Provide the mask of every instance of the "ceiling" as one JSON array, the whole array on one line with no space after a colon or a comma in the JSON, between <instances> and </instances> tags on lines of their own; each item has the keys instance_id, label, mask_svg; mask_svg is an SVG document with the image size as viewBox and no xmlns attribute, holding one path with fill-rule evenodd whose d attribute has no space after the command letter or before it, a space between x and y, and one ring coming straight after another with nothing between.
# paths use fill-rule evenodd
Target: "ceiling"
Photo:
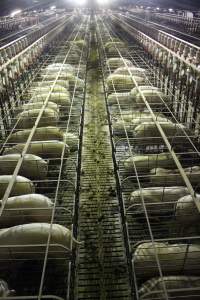
<instances>
[{"instance_id":1,"label":"ceiling","mask_svg":"<svg viewBox=\"0 0 200 300\"><path fill-rule=\"evenodd\" d=\"M167 8L177 8L191 10L200 8L200 0L129 0L129 2L135 2L141 5L154 6L154 7L157 6Z\"/></svg>"},{"instance_id":2,"label":"ceiling","mask_svg":"<svg viewBox=\"0 0 200 300\"><path fill-rule=\"evenodd\" d=\"M11 11L17 9L25 9L30 7L34 7L34 8L43 6L48 4L46 3L53 2L54 4L55 0L0 0L0 15L6 15L10 14Z\"/></svg>"},{"instance_id":3,"label":"ceiling","mask_svg":"<svg viewBox=\"0 0 200 300\"><path fill-rule=\"evenodd\" d=\"M189 10L194 10L199 8L200 10L200 0L117 0L117 1L125 3L131 3L140 5L165 7L166 8L177 8ZM46 5L49 3L57 4L62 3L67 3L67 0L0 0L0 15L8 15L14 9L24 9L30 7L36 7Z\"/></svg>"}]
</instances>

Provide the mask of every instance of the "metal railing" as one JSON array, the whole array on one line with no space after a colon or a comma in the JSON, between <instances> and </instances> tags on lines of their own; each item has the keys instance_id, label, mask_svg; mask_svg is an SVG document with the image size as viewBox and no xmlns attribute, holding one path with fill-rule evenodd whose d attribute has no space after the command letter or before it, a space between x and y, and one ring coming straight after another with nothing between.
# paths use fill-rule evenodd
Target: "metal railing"
<instances>
[{"instance_id":1,"label":"metal railing","mask_svg":"<svg viewBox=\"0 0 200 300\"><path fill-rule=\"evenodd\" d=\"M131 87L123 83L119 85L113 80L107 91L107 102L113 129L113 151L117 166L116 171L119 177L119 182L122 195L122 203L126 218L127 238L127 244L132 256L133 277L135 284L135 294L137 299L143 299L142 284L149 279L156 276L161 282L159 287L152 290L156 299L170 299L177 293L183 297L187 291L190 296L198 299L200 290L194 288L184 289L185 286L176 289L167 284L166 276L174 275L178 278L183 275L198 276L199 260L195 268L191 255L198 256L200 252L198 248L194 249L199 240L197 231L192 227L187 231L177 219L177 202L180 197L176 196L175 189L177 185L186 188L186 194L191 196L191 201L197 205L195 211L199 216L199 205L197 195L199 189L198 182L194 182L191 176L192 169L186 171L185 166L199 165L199 152L193 141L194 133L188 134L187 130L182 128L178 135L176 129L172 137L167 133L158 119L158 114L161 114L178 129L180 125L174 114L172 105L164 99L165 90L161 89L164 96L158 96L157 103L151 104L151 98L146 98L141 86L155 86L154 77L152 71L144 59L140 48L135 46L127 50L125 43L124 50L118 47L116 38L123 37L123 31L121 37L119 31L113 32L111 27L112 19L104 19L99 16L98 20L99 24L98 28L104 62L104 77L106 86L108 76L112 76L113 69L108 66L109 57L116 57L121 60L121 66L126 67L128 77L132 79L132 88L136 87L141 100L136 104L134 98L127 100L120 99L118 93L130 93ZM170 173L163 175L158 173L159 166L158 153L169 153L174 164ZM133 75L131 67L127 63L126 59L132 62L133 67L145 68L143 75L144 80L142 84L137 82L137 77ZM142 124L145 120L144 113L148 114L149 119L140 138L135 135L136 126L133 119L140 119L136 124ZM147 130L150 120L158 130L156 136ZM114 54L109 54L104 45L109 41L113 43ZM147 156L143 169L137 161L138 156ZM156 196L155 191L162 187L160 201L153 200ZM151 154L156 155L154 169L151 173ZM179 263L175 260L182 255L186 259L180 263L180 269L176 268ZM163 242L168 244L161 246L166 256L162 255L157 242ZM164 198L171 191L174 201L168 201ZM183 211L183 219L189 220L190 212ZM114 119L121 122L121 127L115 127ZM114 103L110 102L110 94L115 98ZM151 249L152 256L148 261L149 249ZM169 159L165 168L170 169ZM183 243L185 248L177 248ZM170 251L175 255L176 259L170 255ZM188 266L188 258L190 258L191 266ZM171 269L167 269L166 265L171 265ZM183 139L179 148L180 138ZM188 203L183 198L183 203ZM129 163L127 168L127 158ZM161 178L163 179L159 186Z\"/></svg>"},{"instance_id":2,"label":"metal railing","mask_svg":"<svg viewBox=\"0 0 200 300\"><path fill-rule=\"evenodd\" d=\"M157 71L158 77L162 76L163 80L162 87L166 90L169 86L173 91L173 93L179 100L181 104L177 104L177 110L182 104L182 113L176 111L176 115L181 118L181 122L189 122L191 116L196 120L195 124L198 134L198 115L199 107L198 103L199 95L199 71L198 64L194 63L195 59L197 62L197 56L192 63L186 59L160 43L138 30L126 23L122 21L119 26L129 33L144 49L154 62L154 66L158 66ZM112 18L115 20L116 16Z\"/></svg>"},{"instance_id":3,"label":"metal railing","mask_svg":"<svg viewBox=\"0 0 200 300\"><path fill-rule=\"evenodd\" d=\"M70 249L66 249L61 245L57 245L54 250L51 239L53 224L55 222L66 227L71 228L71 232L73 232L77 183L77 177L76 170L78 158L79 144L79 127L80 123L82 102L84 97L84 85L80 87L80 80L84 83L85 69L85 54L87 50L84 45L77 50L76 43L76 39L83 39L87 44L87 37L89 17L82 16L80 24L75 25L71 34L52 53L42 66L43 68L32 83L36 87L45 86L45 81L51 74L46 67L50 64L59 63L59 67L58 71L54 73L52 78L50 88L43 100L37 115L29 117L29 121L34 124L33 127L29 126L30 130L23 142L11 141L10 136L27 128L21 125L17 126L22 118L11 118L11 128L7 131L6 139L2 145L2 153L6 149L14 150L13 146L18 146L22 145L21 154L12 173L12 177L2 200L1 211L1 220L4 220L5 213L8 212L13 215L15 211L6 209L7 200L12 193L14 186L19 174L23 174L23 165L27 155L31 150L31 144L34 140L34 135L40 126L40 122L43 118L48 126L49 119L42 116L54 92L54 88L59 80L60 76L63 76L62 68L71 64L74 66L74 80L69 89L66 95L70 94L69 103L60 105L58 115L59 118L54 125L62 134L62 141L64 146L70 142L70 138L74 138L73 142L70 146L71 150L71 155L66 150L66 146L62 147L59 157L46 154L44 159L48 166L47 175L42 178L32 175L30 169L30 176L36 192L44 195L50 198L53 204L48 215L49 231L47 241L44 245L35 244L16 245L3 245L0 247L6 247L10 250L7 251L8 257L3 260L4 275L12 283L15 278L10 278L8 271L16 270L15 280L19 279L17 286L17 297L11 297L11 299L25 299L69 299L69 293L72 268L72 239ZM27 103L34 103L36 95L35 88L31 88L24 96L20 105ZM32 209L32 216L38 216L38 220L45 220L42 211L38 208ZM22 224L30 214L30 210L23 210L20 217ZM22 268L23 272L20 277L16 268ZM18 221L11 216L10 220L12 224ZM23 276L24 283L20 282ZM66 83L68 83L67 79L63 78ZM22 108L22 114L26 109ZM77 52L76 58L73 54ZM46 139L50 139L47 134ZM18 104L17 109L21 108ZM34 248L39 247L38 251ZM79 76L84 79L79 79ZM32 282L30 286L30 279Z\"/></svg>"}]
</instances>

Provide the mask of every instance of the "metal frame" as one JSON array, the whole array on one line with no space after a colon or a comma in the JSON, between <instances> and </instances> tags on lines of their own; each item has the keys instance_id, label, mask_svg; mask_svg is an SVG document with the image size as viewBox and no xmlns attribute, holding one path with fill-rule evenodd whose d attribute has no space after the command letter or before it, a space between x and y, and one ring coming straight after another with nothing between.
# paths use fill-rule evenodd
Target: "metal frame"
<instances>
[{"instance_id":1,"label":"metal frame","mask_svg":"<svg viewBox=\"0 0 200 300\"><path fill-rule=\"evenodd\" d=\"M117 24L126 31L135 39L139 42L150 57L151 60L153 60L155 70L158 78L162 78L162 88L166 89L170 88L177 99L176 111L174 110L176 117L180 118L182 122L186 123L191 126L195 129L197 134L199 133L198 127L199 113L199 91L200 87L199 76L199 71L197 67L186 59L159 43L155 40L149 37L128 24L123 22ZM180 105L182 105L182 111L180 114Z\"/></svg>"},{"instance_id":2,"label":"metal frame","mask_svg":"<svg viewBox=\"0 0 200 300\"><path fill-rule=\"evenodd\" d=\"M176 35L171 34L167 32L167 28L162 30L155 28L154 23L151 24L142 22L143 20L134 16L129 16L119 13L121 14L113 14L116 16L125 20L130 25L146 34L171 50L181 57L187 60L189 65L189 63L194 63L197 67L199 65L200 53L200 47L196 45L195 46L195 41L194 39L194 43L188 42L187 39L193 39L188 35L185 36L185 40L182 38L177 37L182 35L180 34L182 33L176 32L175 33ZM155 25L159 26L158 24Z\"/></svg>"},{"instance_id":3,"label":"metal frame","mask_svg":"<svg viewBox=\"0 0 200 300\"><path fill-rule=\"evenodd\" d=\"M76 169L78 161L78 153L74 152L67 158L64 146L60 158L48 158L49 165L48 176L46 180L33 180L34 183L37 188L37 192L48 195L52 199L54 199L51 211L50 229L48 239L46 244L37 246L45 246L42 252L45 256L38 261L41 269L38 274L40 279L37 296L26 295L26 299L43 299L45 296L48 300L48 295L43 295L44 286L48 276L49 261L53 261L60 260L60 266L64 267L65 273L62 274L62 295L66 289L66 298L69 299L69 291L72 268L71 262L72 258L71 256L72 244L70 249L64 249L65 257L58 253L56 258L51 258L52 245L50 241L51 235L52 224L56 222L68 227L72 224L72 232L74 231L73 226L75 219L75 208L77 200L77 176ZM65 63L73 63L69 57L75 47L73 42L78 38L83 38L87 43L88 17L82 16L80 25L78 24L68 38L67 42L63 42L63 48L59 45L55 50L55 55L53 54L45 61L45 65L61 60L61 66L59 71L56 75L50 90L38 115L35 119L33 127L26 142L20 158L13 173L12 179L9 184L7 191L3 198L1 209L2 216L6 202L12 190L12 188L29 147L34 133L38 126L43 113L61 71L62 67ZM84 97L84 93L77 90L77 79L80 73L81 68L85 65L85 51L88 49L82 48L80 58L74 64L78 63L77 68L74 86L73 90L70 91L71 95L71 102L69 106L65 108L60 108L61 121L57 125L62 127L65 133L69 132L78 134L81 115L81 108ZM12 268L13 263L27 262L26 253L23 245L23 251L20 255L19 259L15 260L12 255L9 263ZM14 126L10 132L9 137L18 123L13 118L12 123ZM10 146L8 138L3 145L3 149ZM12 250L20 246L15 245L7 247ZM29 249L27 253L33 248L32 245L24 245ZM63 299L59 297L53 296L52 298ZM35 209L36 216L39 209ZM37 289L37 286L33 286L32 289ZM18 299L18 297L12 297L12 299ZM83 77L85 77L84 71L83 67ZM80 151L78 144L77 145L78 151ZM66 135L64 141L66 144ZM30 96L28 101L31 101ZM61 253L63 252L61 246Z\"/></svg>"},{"instance_id":4,"label":"metal frame","mask_svg":"<svg viewBox=\"0 0 200 300\"><path fill-rule=\"evenodd\" d=\"M133 157L136 155L137 149L134 145L134 143L137 139L129 135L127 128L127 124L123 118L125 115L124 110L130 107L124 108L117 98L115 87L113 83L113 88L116 98L119 116L122 121L122 126L124 129L122 134L121 145L118 137L117 140L115 134L113 131L114 153L119 164L118 174L120 179L126 218L127 216L127 234L128 240L126 244L129 245L129 249L133 249L132 245L136 246L136 240L141 241L143 235L145 237L144 241L151 241L155 256L155 264L158 271L158 275L163 279L163 270L158 251L156 247L156 243L163 234L166 238L165 240L170 242L170 243L183 241L183 235L179 238L173 238L180 233L173 234L166 230L170 223L170 216L168 220L163 218L163 225L157 221L156 225L152 222L154 221L151 216L151 205L154 204L145 202L141 188L149 186L148 179L149 175L146 173L142 174L137 168L133 160L133 175L127 176L124 172L124 167L119 161L124 158L124 153L129 152L128 156ZM181 163L177 157L178 153L175 149L176 148L169 143L169 140L162 129L155 115L156 108L151 106L146 100L140 88L131 73L124 59L125 58L130 59L132 55L133 64L137 66L137 61L133 59L137 56L137 47L131 49L131 55L129 55L129 51L125 54L121 54L116 44L115 46L116 50L116 56L120 57L123 60L126 67L146 106L163 139L163 144L167 147L160 151L170 151L175 163L179 170L180 174L189 190L195 202L195 193L192 186L185 173ZM104 48L105 41L110 40L115 44L113 38L116 34L109 29L109 22L113 19L104 19L99 16L98 17L100 25L99 28L99 32L102 49L102 55L106 61L108 57ZM137 188L140 190L140 205L142 208L143 217L138 214L135 206L130 207L129 198L130 192ZM135 267L133 262L133 276L135 280L135 292L138 299L138 284L141 284L141 278L139 278L139 274L135 272ZM164 103L163 104L165 108L163 113L169 112L173 122L177 121L174 117L174 115L170 108ZM162 279L163 291L165 299L169 299L168 291L163 280ZM114 112L116 116L116 106L115 110L110 107L108 102L109 111L112 118ZM111 74L111 70L109 68L105 68L105 73L104 78L106 78L107 74ZM189 242L189 241L193 236L185 236L185 241ZM184 131L183 136L190 141L190 138ZM144 149L140 141L138 140L137 144L142 146L139 153L142 153L142 147ZM199 157L198 149L195 146L194 151ZM162 215L159 209L157 212L162 221ZM160 141L155 140L155 144L159 145ZM165 212L164 207L165 203L163 206L163 213ZM197 235L196 240L200 239ZM197 206L199 210L199 206L197 202ZM130 251L134 253L134 249ZM187 152L187 146L185 151Z\"/></svg>"}]
</instances>

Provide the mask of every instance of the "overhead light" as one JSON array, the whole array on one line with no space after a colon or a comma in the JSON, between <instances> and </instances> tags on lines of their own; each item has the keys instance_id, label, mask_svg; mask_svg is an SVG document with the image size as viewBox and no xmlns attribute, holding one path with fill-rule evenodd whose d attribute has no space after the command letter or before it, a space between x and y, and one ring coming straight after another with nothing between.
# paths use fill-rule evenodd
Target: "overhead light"
<instances>
[{"instance_id":1,"label":"overhead light","mask_svg":"<svg viewBox=\"0 0 200 300\"><path fill-rule=\"evenodd\" d=\"M56 9L56 6L54 5L49 8L52 10Z\"/></svg>"},{"instance_id":2,"label":"overhead light","mask_svg":"<svg viewBox=\"0 0 200 300\"><path fill-rule=\"evenodd\" d=\"M109 0L97 0L97 3L100 5L107 5L109 2Z\"/></svg>"},{"instance_id":3,"label":"overhead light","mask_svg":"<svg viewBox=\"0 0 200 300\"><path fill-rule=\"evenodd\" d=\"M20 9L16 10L13 10L15 11L11 12L10 16L13 17L16 15L21 13L23 11Z\"/></svg>"},{"instance_id":4,"label":"overhead light","mask_svg":"<svg viewBox=\"0 0 200 300\"><path fill-rule=\"evenodd\" d=\"M86 4L86 0L74 0L76 6L84 6Z\"/></svg>"},{"instance_id":5,"label":"overhead light","mask_svg":"<svg viewBox=\"0 0 200 300\"><path fill-rule=\"evenodd\" d=\"M173 12L173 9L171 8L169 8L169 12Z\"/></svg>"},{"instance_id":6,"label":"overhead light","mask_svg":"<svg viewBox=\"0 0 200 300\"><path fill-rule=\"evenodd\" d=\"M160 10L159 6L158 8L157 6L156 10Z\"/></svg>"}]
</instances>

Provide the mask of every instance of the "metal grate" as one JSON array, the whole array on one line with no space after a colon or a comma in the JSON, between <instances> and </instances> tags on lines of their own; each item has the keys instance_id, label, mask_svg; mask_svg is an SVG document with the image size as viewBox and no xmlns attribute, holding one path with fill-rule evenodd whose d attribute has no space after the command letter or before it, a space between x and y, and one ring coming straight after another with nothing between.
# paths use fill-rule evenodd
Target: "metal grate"
<instances>
[{"instance_id":1,"label":"metal grate","mask_svg":"<svg viewBox=\"0 0 200 300\"><path fill-rule=\"evenodd\" d=\"M123 238L123 231L118 199L116 193L116 186L109 131L102 78L102 72L97 50L98 46L96 38L95 23L93 22L91 32L91 45L90 54L88 62L87 83L84 118L83 143L80 186L79 225L79 240L85 241L78 250L76 266L76 280L75 299L130 299L130 285L127 267L126 254Z\"/></svg>"}]
</instances>

